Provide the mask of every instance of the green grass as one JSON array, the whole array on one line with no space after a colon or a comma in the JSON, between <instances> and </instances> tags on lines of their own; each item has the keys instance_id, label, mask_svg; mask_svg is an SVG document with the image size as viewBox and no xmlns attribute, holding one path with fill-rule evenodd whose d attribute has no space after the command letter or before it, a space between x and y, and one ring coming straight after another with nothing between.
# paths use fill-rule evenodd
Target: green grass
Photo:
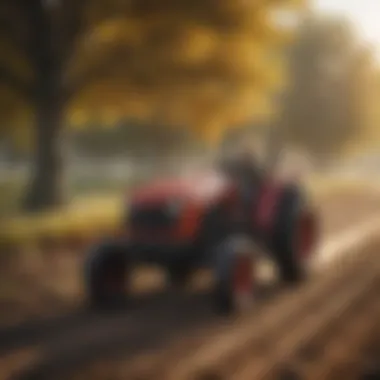
<instances>
[{"instance_id":1,"label":"green grass","mask_svg":"<svg viewBox=\"0 0 380 380\"><path fill-rule=\"evenodd\" d=\"M107 182L99 180L94 181L79 181L68 188L68 193L69 203L76 201L79 199L93 198L94 196L101 197L121 197L123 193L125 193L130 185L127 181L112 182ZM3 218L7 218L18 215L22 213L21 207L22 201L25 191L25 185L23 181L8 181L10 182L0 184L0 216Z\"/></svg>"},{"instance_id":2,"label":"green grass","mask_svg":"<svg viewBox=\"0 0 380 380\"><path fill-rule=\"evenodd\" d=\"M22 182L15 182L0 186L0 197L1 203L4 207L0 210L0 214L4 217L0 221L0 243L6 247L10 244L15 245L32 244L39 239L48 237L59 240L64 240L70 237L79 235L84 237L101 232L114 231L119 227L126 206L127 190L137 183L127 183L122 181L105 183L100 181L79 181L71 187L70 192L72 196L66 207L32 216L21 213L17 206L23 192ZM364 191L375 189L375 183L313 177L304 182L313 200L318 202L326 195L332 192Z\"/></svg>"},{"instance_id":3,"label":"green grass","mask_svg":"<svg viewBox=\"0 0 380 380\"><path fill-rule=\"evenodd\" d=\"M73 200L77 203L78 199L83 200L87 198L101 197L104 198L116 198L121 197L130 189L142 182L145 179L136 178L132 180L124 179L108 181L101 178L78 178L74 180L69 180L69 184L67 188L67 194L70 204ZM26 188L26 180L22 178L15 178L6 182L0 182L0 218L7 218L22 214L21 205Z\"/></svg>"}]
</instances>

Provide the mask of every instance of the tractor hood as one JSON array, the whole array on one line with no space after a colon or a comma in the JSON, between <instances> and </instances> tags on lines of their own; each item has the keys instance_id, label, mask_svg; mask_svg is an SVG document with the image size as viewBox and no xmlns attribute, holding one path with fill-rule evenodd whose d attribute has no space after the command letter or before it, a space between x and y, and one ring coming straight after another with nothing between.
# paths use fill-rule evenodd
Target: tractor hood
<instances>
[{"instance_id":1,"label":"tractor hood","mask_svg":"<svg viewBox=\"0 0 380 380\"><path fill-rule=\"evenodd\" d=\"M218 199L226 193L230 187L230 183L222 176L216 173L207 173L181 178L171 178L156 180L149 183L136 189L130 202L135 205L154 203L155 204L162 202L165 203L174 200L189 200L201 202L208 202Z\"/></svg>"}]
</instances>

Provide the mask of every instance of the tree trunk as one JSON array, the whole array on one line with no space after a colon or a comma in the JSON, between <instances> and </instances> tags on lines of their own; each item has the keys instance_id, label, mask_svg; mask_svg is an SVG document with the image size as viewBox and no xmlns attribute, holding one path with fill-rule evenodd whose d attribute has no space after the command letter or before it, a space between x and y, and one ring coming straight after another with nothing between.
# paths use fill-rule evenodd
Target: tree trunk
<instances>
[{"instance_id":1,"label":"tree trunk","mask_svg":"<svg viewBox=\"0 0 380 380\"><path fill-rule=\"evenodd\" d=\"M62 88L62 59L58 52L54 23L49 6L45 1L38 0L28 1L27 13L31 28L31 46L30 50L31 58L36 74L36 80L34 89L35 121L34 131L35 135L34 156L31 179L27 189L24 205L25 211L41 211L50 209L61 204L63 200L62 185L62 156L61 147L62 141L61 137L64 106Z\"/></svg>"},{"instance_id":2,"label":"tree trunk","mask_svg":"<svg viewBox=\"0 0 380 380\"><path fill-rule=\"evenodd\" d=\"M57 93L53 91L47 92L51 95L46 94L39 99L36 112L35 139L35 154L33 163L31 180L28 187L23 208L27 211L41 211L61 205L64 201L62 184L63 176L61 136L62 116L63 108L61 103L57 97Z\"/></svg>"}]
</instances>

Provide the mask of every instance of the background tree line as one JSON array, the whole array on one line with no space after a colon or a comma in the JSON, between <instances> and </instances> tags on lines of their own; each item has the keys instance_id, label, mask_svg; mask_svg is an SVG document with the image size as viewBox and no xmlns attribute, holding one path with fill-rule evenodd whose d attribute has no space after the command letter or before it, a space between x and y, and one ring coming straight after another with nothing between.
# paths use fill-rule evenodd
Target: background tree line
<instances>
[{"instance_id":1,"label":"background tree line","mask_svg":"<svg viewBox=\"0 0 380 380\"><path fill-rule=\"evenodd\" d=\"M309 152L322 167L335 158L349 152L354 148L363 149L364 145L374 138L378 129L379 117L375 114L378 112L380 71L376 59L376 51L359 38L352 24L347 20L331 16L312 15L306 18L300 26L297 36L288 52L289 58L288 85L284 93L279 112L279 127L286 141Z\"/></svg>"},{"instance_id":2,"label":"background tree line","mask_svg":"<svg viewBox=\"0 0 380 380\"><path fill-rule=\"evenodd\" d=\"M0 76L2 104L2 126L21 138L30 132L33 155L33 170L26 191L24 204L27 210L36 210L52 207L62 200L62 142L68 126L82 126L95 119L97 123L112 125L121 117L133 117L153 125L178 125L192 130L198 136L215 139L226 126L241 122L252 115L252 105L261 110L263 93L269 93L277 81L277 63L270 54L288 38L275 24L271 12L281 7L300 8L299 0L249 2L232 0L145 0L5 0L0 3Z\"/></svg>"},{"instance_id":3,"label":"background tree line","mask_svg":"<svg viewBox=\"0 0 380 380\"><path fill-rule=\"evenodd\" d=\"M55 206L61 202L64 159L63 145L67 142L88 155L156 155L163 152L175 153L192 148L201 141L217 144L229 128L265 126L275 130L279 140L310 152L322 166L335 155L341 154L362 142L377 138L378 111L375 106L379 97L379 73L373 50L364 46L348 21L334 17L314 15L304 16L304 1L291 0L251 2L231 0L220 1L210 0L82 0L3 0L0 5L0 135L11 141L14 149L30 152L33 168L25 194L24 207L32 211ZM277 16L282 10L304 21L296 28L284 27Z\"/></svg>"}]
</instances>

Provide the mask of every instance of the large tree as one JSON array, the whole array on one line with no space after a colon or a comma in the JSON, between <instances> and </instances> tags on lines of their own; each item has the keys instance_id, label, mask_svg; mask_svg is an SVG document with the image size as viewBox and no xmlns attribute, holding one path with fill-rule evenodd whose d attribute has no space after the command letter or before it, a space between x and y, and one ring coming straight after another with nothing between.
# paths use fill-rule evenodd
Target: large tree
<instances>
[{"instance_id":1,"label":"large tree","mask_svg":"<svg viewBox=\"0 0 380 380\"><path fill-rule=\"evenodd\" d=\"M255 104L260 109L260 100L272 87L277 78L272 69L278 62L269 54L282 41L281 30L270 12L288 4L296 10L300 1L282 0L244 1L234 0L1 0L0 7L0 94L7 101L2 102L1 116L3 125L21 128L33 120L32 129L34 137L34 167L26 197L26 208L39 209L55 206L60 200L62 155L60 149L63 128L66 123L83 124L90 118L99 122L112 123L122 116L131 116L151 121L156 120L168 124L188 126L212 137L228 124L237 124L253 116Z\"/></svg>"},{"instance_id":2,"label":"large tree","mask_svg":"<svg viewBox=\"0 0 380 380\"><path fill-rule=\"evenodd\" d=\"M333 156L341 154L350 142L356 139L368 129L371 122L370 116L374 105L374 78L377 70L373 53L357 36L352 26L347 20L328 15L314 15L307 18L301 26L294 44L289 50L289 87L284 96L284 107L280 123L288 139L297 145L307 150L317 158L320 164L328 163Z\"/></svg>"}]
</instances>

